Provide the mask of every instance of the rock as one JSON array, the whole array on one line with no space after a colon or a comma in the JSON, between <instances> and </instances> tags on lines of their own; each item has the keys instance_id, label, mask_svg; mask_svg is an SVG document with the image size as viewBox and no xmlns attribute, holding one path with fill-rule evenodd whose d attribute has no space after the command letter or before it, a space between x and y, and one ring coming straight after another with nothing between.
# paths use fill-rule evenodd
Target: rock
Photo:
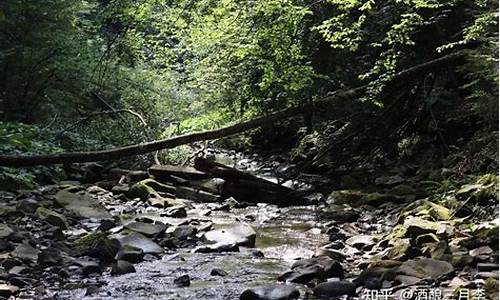
<instances>
[{"instance_id":1,"label":"rock","mask_svg":"<svg viewBox=\"0 0 500 300\"><path fill-rule=\"evenodd\" d=\"M406 198L394 195L388 194L374 193L370 193L365 195L357 202L357 205L367 205L369 206L376 207L389 203L402 203L406 201Z\"/></svg>"},{"instance_id":2,"label":"rock","mask_svg":"<svg viewBox=\"0 0 500 300\"><path fill-rule=\"evenodd\" d=\"M40 203L36 200L32 198L26 198L28 199L23 199L19 200L16 206L16 209L25 213L26 213L30 214L35 212L40 205Z\"/></svg>"},{"instance_id":3,"label":"rock","mask_svg":"<svg viewBox=\"0 0 500 300\"><path fill-rule=\"evenodd\" d=\"M255 246L256 233L254 229L250 226L244 223L237 223L228 228L210 231L205 233L204 236L205 240L212 243L228 244L233 244L238 246L253 247Z\"/></svg>"},{"instance_id":4,"label":"rock","mask_svg":"<svg viewBox=\"0 0 500 300\"><path fill-rule=\"evenodd\" d=\"M288 271L282 274L278 277L278 281L291 282L295 283L306 284L315 279L322 280L325 278L325 272L323 267L319 265L309 265L311 266L306 266L294 269L292 271Z\"/></svg>"},{"instance_id":5,"label":"rock","mask_svg":"<svg viewBox=\"0 0 500 300\"><path fill-rule=\"evenodd\" d=\"M165 231L167 227L165 224L157 222L158 223L153 224L141 222L131 222L127 224L126 223L125 228L137 232L149 237L155 237L165 232Z\"/></svg>"},{"instance_id":6,"label":"rock","mask_svg":"<svg viewBox=\"0 0 500 300\"><path fill-rule=\"evenodd\" d=\"M412 250L411 241L410 239L398 239L392 242L392 246L388 252L386 258L390 260L401 260L409 257Z\"/></svg>"},{"instance_id":7,"label":"rock","mask_svg":"<svg viewBox=\"0 0 500 300\"><path fill-rule=\"evenodd\" d=\"M427 258L421 258L413 260L409 260L405 262L397 268L397 274L410 276L422 279L427 278L431 278L435 279L441 276L449 273L454 270L453 266L448 262Z\"/></svg>"},{"instance_id":8,"label":"rock","mask_svg":"<svg viewBox=\"0 0 500 300\"><path fill-rule=\"evenodd\" d=\"M218 268L215 268L211 270L210 275L213 276L225 276L229 274L222 269Z\"/></svg>"},{"instance_id":9,"label":"rock","mask_svg":"<svg viewBox=\"0 0 500 300\"><path fill-rule=\"evenodd\" d=\"M440 239L434 234L432 233L426 233L428 234L424 234L417 236L416 240L416 244L417 246L421 246L428 243L439 243Z\"/></svg>"},{"instance_id":10,"label":"rock","mask_svg":"<svg viewBox=\"0 0 500 300\"><path fill-rule=\"evenodd\" d=\"M463 185L456 193L457 198L465 200L466 199L471 199L478 202L485 202L491 200L498 200L498 175L492 174L488 174L478 178L475 183Z\"/></svg>"},{"instance_id":11,"label":"rock","mask_svg":"<svg viewBox=\"0 0 500 300\"><path fill-rule=\"evenodd\" d=\"M87 235L76 240L74 244L74 251L76 256L82 256L87 255L92 257L96 257L102 260L107 261L113 259L116 254L119 250L121 244L115 239L109 239L104 233L100 232L95 232Z\"/></svg>"},{"instance_id":12,"label":"rock","mask_svg":"<svg viewBox=\"0 0 500 300\"><path fill-rule=\"evenodd\" d=\"M86 218L92 218L96 219L111 218L111 216L102 205L98 200L88 193L75 193L68 189L59 191L55 196L55 199L58 204L73 212L81 217Z\"/></svg>"},{"instance_id":13,"label":"rock","mask_svg":"<svg viewBox=\"0 0 500 300\"><path fill-rule=\"evenodd\" d=\"M126 261L120 260L118 260L112 264L111 273L111 275L121 275L129 273L132 273L136 272L135 267L130 263Z\"/></svg>"},{"instance_id":14,"label":"rock","mask_svg":"<svg viewBox=\"0 0 500 300\"><path fill-rule=\"evenodd\" d=\"M190 286L190 279L189 275L185 274L181 276L174 279L174 284L181 287L185 287Z\"/></svg>"},{"instance_id":15,"label":"rock","mask_svg":"<svg viewBox=\"0 0 500 300\"><path fill-rule=\"evenodd\" d=\"M77 260L76 263L78 265L82 267L82 274L85 276L87 276L91 274L101 274L102 270L102 268L99 264L98 262L92 261L81 260Z\"/></svg>"},{"instance_id":16,"label":"rock","mask_svg":"<svg viewBox=\"0 0 500 300\"><path fill-rule=\"evenodd\" d=\"M366 193L360 191L354 190L337 190L339 191L334 191L328 196L327 203L334 204L354 204L358 202L362 197L366 195Z\"/></svg>"},{"instance_id":17,"label":"rock","mask_svg":"<svg viewBox=\"0 0 500 300\"><path fill-rule=\"evenodd\" d=\"M13 232L14 234L14 230L10 228L7 224L1 223L0 224L0 239L7 239Z\"/></svg>"},{"instance_id":18,"label":"rock","mask_svg":"<svg viewBox=\"0 0 500 300\"><path fill-rule=\"evenodd\" d=\"M436 233L440 227L439 223L425 220L421 218L417 217L408 217L405 221L403 225L406 230L405 237L415 237L419 235L430 233Z\"/></svg>"},{"instance_id":19,"label":"rock","mask_svg":"<svg viewBox=\"0 0 500 300\"><path fill-rule=\"evenodd\" d=\"M55 226L50 228L47 231L48 236L52 239L56 241L61 241L65 239L65 236L61 228Z\"/></svg>"},{"instance_id":20,"label":"rock","mask_svg":"<svg viewBox=\"0 0 500 300\"><path fill-rule=\"evenodd\" d=\"M14 295L18 293L19 289L17 286L12 285L8 284L0 283L0 297L7 299Z\"/></svg>"},{"instance_id":21,"label":"rock","mask_svg":"<svg viewBox=\"0 0 500 300\"><path fill-rule=\"evenodd\" d=\"M497 263L478 263L477 266L478 271L483 272L485 272L499 270L499 264Z\"/></svg>"},{"instance_id":22,"label":"rock","mask_svg":"<svg viewBox=\"0 0 500 300\"><path fill-rule=\"evenodd\" d=\"M483 247L476 248L469 251L469 255L473 257L487 256L491 255L494 251L488 246L481 246Z\"/></svg>"},{"instance_id":23,"label":"rock","mask_svg":"<svg viewBox=\"0 0 500 300\"><path fill-rule=\"evenodd\" d=\"M321 283L312 289L315 296L327 298L336 297L344 295L355 296L356 292L356 285L349 281L341 280L343 281L330 281Z\"/></svg>"},{"instance_id":24,"label":"rock","mask_svg":"<svg viewBox=\"0 0 500 300\"><path fill-rule=\"evenodd\" d=\"M46 249L41 251L38 255L38 263L42 266L53 266L61 264L62 260L61 254L60 250L53 248L49 249Z\"/></svg>"},{"instance_id":25,"label":"rock","mask_svg":"<svg viewBox=\"0 0 500 300\"><path fill-rule=\"evenodd\" d=\"M15 266L9 270L9 274L18 275L25 275L31 273L32 273L32 269L29 268L25 266Z\"/></svg>"},{"instance_id":26,"label":"rock","mask_svg":"<svg viewBox=\"0 0 500 300\"><path fill-rule=\"evenodd\" d=\"M125 195L129 193L130 189L130 187L126 184L117 184L119 185L114 185L111 189L112 193L116 195L121 194L125 194Z\"/></svg>"},{"instance_id":27,"label":"rock","mask_svg":"<svg viewBox=\"0 0 500 300\"><path fill-rule=\"evenodd\" d=\"M411 196L416 197L416 190L412 186L405 184L401 184L396 186L395 186L388 191L389 194L393 194L398 196L402 196L406 197Z\"/></svg>"},{"instance_id":28,"label":"rock","mask_svg":"<svg viewBox=\"0 0 500 300\"><path fill-rule=\"evenodd\" d=\"M22 259L22 260L37 261L40 251L36 249L30 245L25 243L18 245L11 253L12 256L15 257Z\"/></svg>"},{"instance_id":29,"label":"rock","mask_svg":"<svg viewBox=\"0 0 500 300\"><path fill-rule=\"evenodd\" d=\"M473 257L469 255L465 252L457 252L459 253L454 253L451 255L450 262L455 268L462 268L468 265L472 265L474 261L474 257Z\"/></svg>"},{"instance_id":30,"label":"rock","mask_svg":"<svg viewBox=\"0 0 500 300\"><path fill-rule=\"evenodd\" d=\"M342 262L346 259L346 256L341 251L334 249L329 248L327 244L326 246L320 248L315 252L314 256L327 256L337 261Z\"/></svg>"},{"instance_id":31,"label":"rock","mask_svg":"<svg viewBox=\"0 0 500 300\"><path fill-rule=\"evenodd\" d=\"M149 197L147 200L147 202L150 206L158 208L165 208L169 206L171 201L175 200L174 199L161 197L157 196L153 196L155 197Z\"/></svg>"},{"instance_id":32,"label":"rock","mask_svg":"<svg viewBox=\"0 0 500 300\"><path fill-rule=\"evenodd\" d=\"M22 265L22 263L20 259L12 258L13 257L8 257L4 259L3 260L1 264L4 269L11 269L12 267Z\"/></svg>"},{"instance_id":33,"label":"rock","mask_svg":"<svg viewBox=\"0 0 500 300\"><path fill-rule=\"evenodd\" d=\"M315 279L321 280L334 277L343 278L344 275L342 266L336 261L326 256L321 256L308 259L303 259L296 262L292 265L291 270L281 274L278 278L279 281L283 281L306 284Z\"/></svg>"},{"instance_id":34,"label":"rock","mask_svg":"<svg viewBox=\"0 0 500 300\"><path fill-rule=\"evenodd\" d=\"M121 236L117 238L122 246L130 246L141 249L146 254L159 254L163 253L163 248L153 241L145 236L141 234L133 232L127 235Z\"/></svg>"},{"instance_id":35,"label":"rock","mask_svg":"<svg viewBox=\"0 0 500 300\"><path fill-rule=\"evenodd\" d=\"M0 252L5 252L10 251L14 249L14 245L10 242L3 238L0 238Z\"/></svg>"},{"instance_id":36,"label":"rock","mask_svg":"<svg viewBox=\"0 0 500 300\"><path fill-rule=\"evenodd\" d=\"M144 257L144 253L142 249L130 246L124 246L118 252L115 257L115 260L122 260L127 261L131 263L138 263L142 261Z\"/></svg>"},{"instance_id":37,"label":"rock","mask_svg":"<svg viewBox=\"0 0 500 300\"><path fill-rule=\"evenodd\" d=\"M98 230L105 232L115 227L116 226L116 222L114 219L110 218L111 219L102 219L100 222L100 226L99 224Z\"/></svg>"},{"instance_id":38,"label":"rock","mask_svg":"<svg viewBox=\"0 0 500 300\"><path fill-rule=\"evenodd\" d=\"M322 219L335 221L340 222L353 222L359 219L360 215L360 213L352 209L343 207L341 206L331 205L327 207L320 211L320 215Z\"/></svg>"},{"instance_id":39,"label":"rock","mask_svg":"<svg viewBox=\"0 0 500 300\"><path fill-rule=\"evenodd\" d=\"M169 233L173 236L180 240L186 240L195 236L197 232L197 228L193 226L189 225L177 225L171 232L169 229Z\"/></svg>"},{"instance_id":40,"label":"rock","mask_svg":"<svg viewBox=\"0 0 500 300\"><path fill-rule=\"evenodd\" d=\"M101 187L95 185L87 188L86 192L90 194L106 194L109 192Z\"/></svg>"},{"instance_id":41,"label":"rock","mask_svg":"<svg viewBox=\"0 0 500 300\"><path fill-rule=\"evenodd\" d=\"M237 245L233 244L219 243L214 243L216 244L202 245L197 247L192 250L193 253L214 253L233 252L237 252L239 251L239 247Z\"/></svg>"},{"instance_id":42,"label":"rock","mask_svg":"<svg viewBox=\"0 0 500 300\"><path fill-rule=\"evenodd\" d=\"M373 236L365 235L356 235L346 240L346 244L361 250L370 250L373 246L375 243Z\"/></svg>"},{"instance_id":43,"label":"rock","mask_svg":"<svg viewBox=\"0 0 500 300\"><path fill-rule=\"evenodd\" d=\"M36 215L42 220L50 224L58 227L64 230L68 229L69 228L68 223L66 217L61 214L58 213L43 207L39 207L36 211Z\"/></svg>"},{"instance_id":44,"label":"rock","mask_svg":"<svg viewBox=\"0 0 500 300\"><path fill-rule=\"evenodd\" d=\"M245 290L239 297L240 300L291 300L300 298L300 293L295 287L288 285L268 285L266 286L262 286Z\"/></svg>"},{"instance_id":45,"label":"rock","mask_svg":"<svg viewBox=\"0 0 500 300\"><path fill-rule=\"evenodd\" d=\"M332 277L340 278L344 278L344 272L341 264L338 262L326 256L320 256L307 259L303 259L295 262L291 267L292 270L294 270L306 267L313 265L317 265L321 266L324 270L325 278L334 278Z\"/></svg>"},{"instance_id":46,"label":"rock","mask_svg":"<svg viewBox=\"0 0 500 300\"><path fill-rule=\"evenodd\" d=\"M381 177L375 179L375 184L381 186L391 186L399 184L404 182L405 180L404 178L399 175L395 175L391 176L387 176Z\"/></svg>"},{"instance_id":47,"label":"rock","mask_svg":"<svg viewBox=\"0 0 500 300\"><path fill-rule=\"evenodd\" d=\"M168 217L179 218L183 218L187 217L187 213L185 207L181 206L177 206L169 208L168 209L160 215L163 217Z\"/></svg>"},{"instance_id":48,"label":"rock","mask_svg":"<svg viewBox=\"0 0 500 300\"><path fill-rule=\"evenodd\" d=\"M160 192L163 193L173 194L176 192L176 188L170 185L164 184L158 182L153 179L146 179L136 183L130 187L130 189L127 194L127 197L132 198L139 198L144 201L151 197L156 198L161 198L158 193Z\"/></svg>"}]
</instances>

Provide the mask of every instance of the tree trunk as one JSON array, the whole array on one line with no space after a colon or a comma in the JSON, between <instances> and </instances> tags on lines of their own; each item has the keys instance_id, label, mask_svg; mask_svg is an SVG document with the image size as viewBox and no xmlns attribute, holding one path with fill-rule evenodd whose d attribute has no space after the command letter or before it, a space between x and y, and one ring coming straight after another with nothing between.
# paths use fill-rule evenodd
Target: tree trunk
<instances>
[{"instance_id":1,"label":"tree trunk","mask_svg":"<svg viewBox=\"0 0 500 300\"><path fill-rule=\"evenodd\" d=\"M40 165L63 164L89 162L120 159L125 157L144 154L164 149L173 148L182 145L199 141L216 139L236 134L259 127L271 124L296 115L300 115L310 111L319 110L332 104L333 100L346 99L352 99L364 92L368 85L366 85L356 88L337 92L318 101L310 102L300 106L288 108L251 120L246 121L218 129L196 133L183 135L172 138L125 146L106 150L83 152L73 152L38 155L0 155L0 166L22 167ZM453 53L405 70L395 74L391 80L400 82L417 78L426 74L440 69L453 63L458 63L463 59L464 55L460 53Z\"/></svg>"}]
</instances>

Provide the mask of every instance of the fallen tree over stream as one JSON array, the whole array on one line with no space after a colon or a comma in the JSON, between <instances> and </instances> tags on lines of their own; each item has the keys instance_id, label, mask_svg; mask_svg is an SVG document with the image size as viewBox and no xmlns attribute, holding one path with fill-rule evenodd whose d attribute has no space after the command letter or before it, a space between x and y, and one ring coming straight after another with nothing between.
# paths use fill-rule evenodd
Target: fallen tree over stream
<instances>
[{"instance_id":1,"label":"fallen tree over stream","mask_svg":"<svg viewBox=\"0 0 500 300\"><path fill-rule=\"evenodd\" d=\"M333 94L319 100L310 102L299 106L287 108L267 115L218 129L183 135L171 138L115 148L106 150L82 152L68 152L51 154L35 155L0 155L0 166L21 167L40 165L64 164L114 160L125 157L139 155L165 149L173 148L182 145L199 141L212 140L229 136L263 126L275 123L284 119L303 114L311 111L320 110L330 105L333 101L343 99L351 99L362 94L369 85L365 85L356 88L338 91ZM449 66L458 64L463 60L464 56L461 52L457 52L427 62L402 71L393 76L392 82L398 82L409 81L415 78L419 78L427 74Z\"/></svg>"}]
</instances>

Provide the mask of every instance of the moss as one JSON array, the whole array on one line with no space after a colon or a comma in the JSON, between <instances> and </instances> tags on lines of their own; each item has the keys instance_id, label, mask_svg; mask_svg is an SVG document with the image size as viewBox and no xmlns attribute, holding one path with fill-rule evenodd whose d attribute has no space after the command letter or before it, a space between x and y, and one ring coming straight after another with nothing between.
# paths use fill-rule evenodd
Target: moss
<instances>
[{"instance_id":1,"label":"moss","mask_svg":"<svg viewBox=\"0 0 500 300\"><path fill-rule=\"evenodd\" d=\"M372 193L364 195L359 201L359 204L363 205L367 205L376 207L382 205L386 203L399 203L405 200L404 199L404 198L394 195L389 194L373 193Z\"/></svg>"},{"instance_id":2,"label":"moss","mask_svg":"<svg viewBox=\"0 0 500 300\"><path fill-rule=\"evenodd\" d=\"M126 195L132 198L139 198L144 201L148 199L151 195L159 196L158 192L165 193L175 193L175 187L157 182L153 179L146 179L132 185L132 186Z\"/></svg>"},{"instance_id":3,"label":"moss","mask_svg":"<svg viewBox=\"0 0 500 300\"><path fill-rule=\"evenodd\" d=\"M396 186L389 191L390 194L393 194L399 196L415 195L416 194L416 190L412 186L405 184L401 184Z\"/></svg>"},{"instance_id":4,"label":"moss","mask_svg":"<svg viewBox=\"0 0 500 300\"><path fill-rule=\"evenodd\" d=\"M334 191L329 195L328 200L330 203L341 204L352 204L358 202L362 197L366 195L366 193L360 191L354 190L337 190L339 191Z\"/></svg>"},{"instance_id":5,"label":"moss","mask_svg":"<svg viewBox=\"0 0 500 300\"><path fill-rule=\"evenodd\" d=\"M108 260L113 258L119 250L120 246L119 241L112 239L108 239L104 233L100 232L94 232L82 237L75 241L73 249L76 256L82 256L86 255L99 258L104 260Z\"/></svg>"},{"instance_id":6,"label":"moss","mask_svg":"<svg viewBox=\"0 0 500 300\"><path fill-rule=\"evenodd\" d=\"M58 213L44 207L38 207L35 213L40 219L45 221L50 224L61 228L62 229L68 229L68 224L67 220L64 215Z\"/></svg>"}]
</instances>

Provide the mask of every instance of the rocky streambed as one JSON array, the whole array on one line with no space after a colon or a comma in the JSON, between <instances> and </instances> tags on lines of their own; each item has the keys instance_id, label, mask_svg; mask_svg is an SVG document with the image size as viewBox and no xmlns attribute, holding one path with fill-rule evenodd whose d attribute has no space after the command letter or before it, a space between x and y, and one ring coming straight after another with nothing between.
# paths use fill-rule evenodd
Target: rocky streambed
<instances>
[{"instance_id":1,"label":"rocky streambed","mask_svg":"<svg viewBox=\"0 0 500 300\"><path fill-rule=\"evenodd\" d=\"M463 186L430 195L421 187L432 185L392 175L378 178L376 191L345 189L321 194L310 184L303 182L286 182L284 184L307 191L308 205L283 207L262 203L250 203L222 197L217 192L221 179L185 179L174 176L172 180L153 178L143 172L130 172L103 180L67 181L16 194L3 192L0 210L0 298L25 299L299 299L365 298L379 293L402 299L438 292L445 296L458 297L465 293L479 293L487 299L498 299L498 211L497 176L483 177ZM263 164L245 157L236 163L240 169L270 175L281 166Z\"/></svg>"}]
</instances>

